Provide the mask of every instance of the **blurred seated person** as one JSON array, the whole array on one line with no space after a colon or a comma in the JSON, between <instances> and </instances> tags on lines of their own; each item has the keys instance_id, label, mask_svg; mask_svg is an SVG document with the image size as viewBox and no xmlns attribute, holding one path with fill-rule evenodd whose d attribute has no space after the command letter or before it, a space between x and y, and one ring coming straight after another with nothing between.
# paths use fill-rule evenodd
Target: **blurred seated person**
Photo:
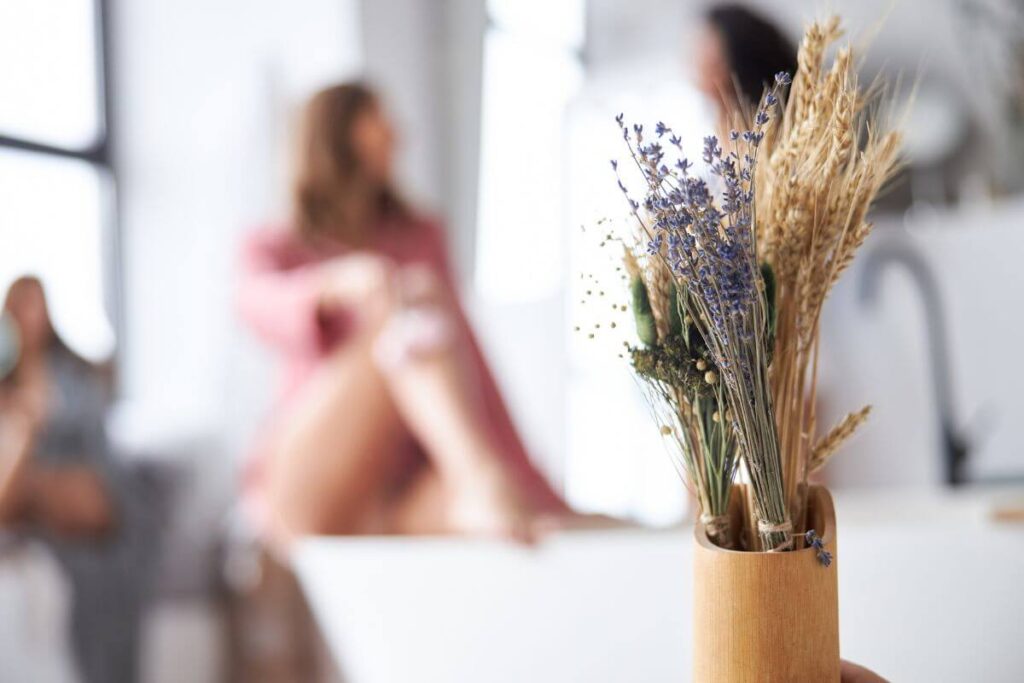
<instances>
[{"instance_id":1,"label":"blurred seated person","mask_svg":"<svg viewBox=\"0 0 1024 683\"><path fill-rule=\"evenodd\" d=\"M540 518L567 514L567 507L531 463L459 303L441 228L408 205L393 179L394 132L376 94L363 84L347 83L318 92L305 107L298 149L292 223L255 234L245 247L240 309L254 330L277 349L286 365L287 379L278 409L247 482L259 505L267 531L279 541L298 534L461 533L530 539Z\"/></svg>"},{"instance_id":2,"label":"blurred seated person","mask_svg":"<svg viewBox=\"0 0 1024 683\"><path fill-rule=\"evenodd\" d=\"M0 530L42 540L54 554L71 588L70 625L72 645L80 677L88 683L135 680L137 676L137 650L143 561L139 556L124 473L112 459L105 432L105 417L110 398L110 372L77 356L53 331L42 284L34 277L21 277L9 287L3 311L3 357L8 360L0 387Z\"/></svg>"},{"instance_id":3,"label":"blurred seated person","mask_svg":"<svg viewBox=\"0 0 1024 683\"><path fill-rule=\"evenodd\" d=\"M566 505L531 464L459 303L441 228L405 202L393 179L394 132L376 94L363 84L349 83L325 89L310 100L303 113L290 223L254 233L244 246L239 294L240 312L252 329L278 352L286 370L282 393L245 474L244 509L258 539L255 562L245 581L232 581L232 681L332 680L332 675L295 578L281 554L293 537L309 534L475 534L529 541L543 519L547 525L569 513Z\"/></svg>"}]
</instances>

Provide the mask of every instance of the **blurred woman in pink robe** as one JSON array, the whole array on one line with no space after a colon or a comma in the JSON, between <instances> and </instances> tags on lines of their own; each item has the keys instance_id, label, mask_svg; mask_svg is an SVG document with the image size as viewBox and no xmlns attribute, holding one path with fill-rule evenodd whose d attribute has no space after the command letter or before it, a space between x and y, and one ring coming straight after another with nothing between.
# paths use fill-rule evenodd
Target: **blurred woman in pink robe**
<instances>
[{"instance_id":1,"label":"blurred woman in pink robe","mask_svg":"<svg viewBox=\"0 0 1024 683\"><path fill-rule=\"evenodd\" d=\"M255 233L245 246L239 306L250 326L279 352L287 373L275 416L246 475L247 499L275 541L303 534L413 533L469 533L529 540L538 520L567 513L567 507L530 462L458 300L440 226L413 210L395 189L392 174L394 132L375 94L364 85L351 83L324 89L306 105L298 153L292 224Z\"/></svg>"}]
</instances>

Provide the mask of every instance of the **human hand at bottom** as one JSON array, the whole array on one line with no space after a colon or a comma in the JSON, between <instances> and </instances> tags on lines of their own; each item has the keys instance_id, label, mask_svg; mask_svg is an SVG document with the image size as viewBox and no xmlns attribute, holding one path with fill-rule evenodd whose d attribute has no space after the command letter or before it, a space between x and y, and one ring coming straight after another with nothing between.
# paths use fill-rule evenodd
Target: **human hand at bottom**
<instances>
[{"instance_id":1,"label":"human hand at bottom","mask_svg":"<svg viewBox=\"0 0 1024 683\"><path fill-rule=\"evenodd\" d=\"M843 660L840 667L841 679L841 683L888 683L884 678L865 668L847 661Z\"/></svg>"}]
</instances>

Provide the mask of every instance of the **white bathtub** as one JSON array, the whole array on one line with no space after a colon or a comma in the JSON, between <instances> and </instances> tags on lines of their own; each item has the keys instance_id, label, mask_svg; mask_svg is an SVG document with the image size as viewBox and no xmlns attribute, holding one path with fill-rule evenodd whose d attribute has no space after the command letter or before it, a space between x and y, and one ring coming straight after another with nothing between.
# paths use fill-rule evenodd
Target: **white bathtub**
<instances>
[{"instance_id":1,"label":"white bathtub","mask_svg":"<svg viewBox=\"0 0 1024 683\"><path fill-rule=\"evenodd\" d=\"M690 680L690 532L624 530L558 534L532 550L489 541L313 538L298 544L294 560L326 637L350 683L433 682L674 682ZM990 515L995 500L1008 495L977 491L955 494L837 495L842 656L867 665L895 681L1024 681L1024 524L992 523Z\"/></svg>"}]
</instances>

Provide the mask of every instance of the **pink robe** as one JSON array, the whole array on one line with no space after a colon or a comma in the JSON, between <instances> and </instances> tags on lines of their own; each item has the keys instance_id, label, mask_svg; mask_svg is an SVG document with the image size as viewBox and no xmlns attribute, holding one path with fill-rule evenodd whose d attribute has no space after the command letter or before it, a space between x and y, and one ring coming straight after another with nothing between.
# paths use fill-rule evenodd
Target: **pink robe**
<instances>
[{"instance_id":1,"label":"pink robe","mask_svg":"<svg viewBox=\"0 0 1024 683\"><path fill-rule=\"evenodd\" d=\"M262 447L256 449L247 468L244 482L247 498L261 499L264 457L275 436L274 422L287 414L289 404L328 356L359 323L358 309L325 316L319 313L319 265L329 259L345 255L346 247L315 250L301 242L291 230L279 227L259 231L249 235L243 249L238 304L242 317L258 335L279 352L284 365L283 386L269 428L261 437ZM456 305L457 326L468 342L468 361L479 380L484 412L493 438L513 475L519 480L527 497L541 512L565 512L566 505L530 461L461 305ZM384 256L400 265L423 264L433 267L445 286L451 289L452 301L458 301L442 232L438 225L424 220L413 220L406 224L380 227L369 250ZM397 459L408 472L396 472L396 480L405 480L426 462L426 455L409 434L408 447Z\"/></svg>"}]
</instances>

